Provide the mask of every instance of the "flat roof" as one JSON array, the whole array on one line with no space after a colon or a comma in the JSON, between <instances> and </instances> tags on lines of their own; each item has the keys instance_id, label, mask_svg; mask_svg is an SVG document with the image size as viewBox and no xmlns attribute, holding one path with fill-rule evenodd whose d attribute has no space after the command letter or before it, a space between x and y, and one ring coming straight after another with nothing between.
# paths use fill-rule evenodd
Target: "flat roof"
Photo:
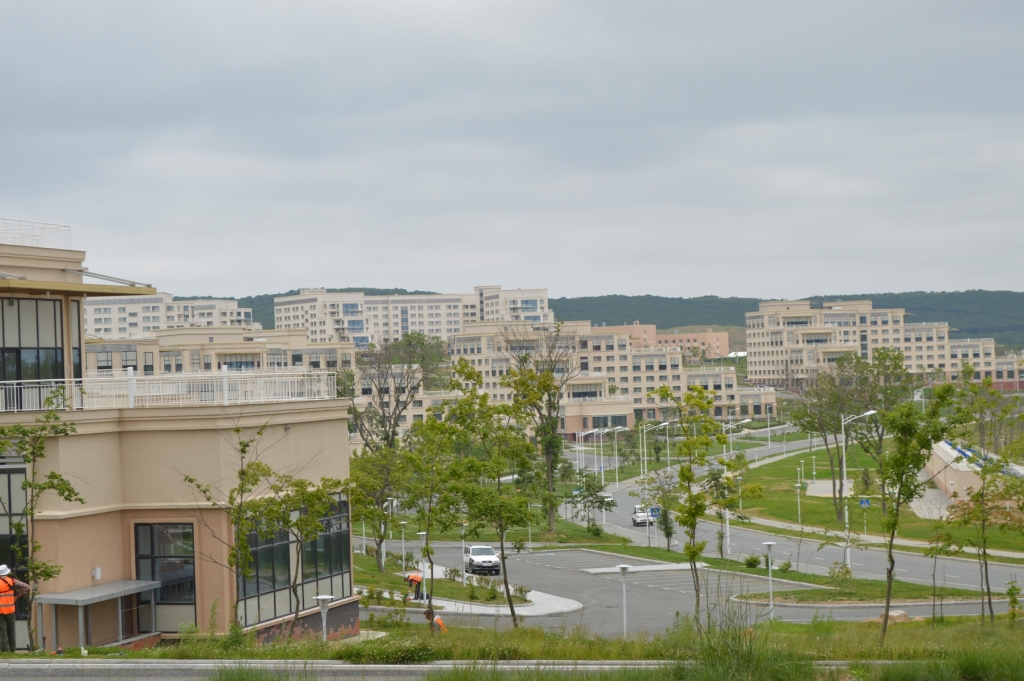
<instances>
[{"instance_id":1,"label":"flat roof","mask_svg":"<svg viewBox=\"0 0 1024 681\"><path fill-rule=\"evenodd\" d=\"M157 291L153 287L106 284L90 284L70 282L17 279L0 279L0 293L44 294L49 293L81 295L86 297L155 295Z\"/></svg>"},{"instance_id":2,"label":"flat roof","mask_svg":"<svg viewBox=\"0 0 1024 681\"><path fill-rule=\"evenodd\" d=\"M38 594L35 598L35 602L62 605L83 606L141 592L153 590L161 586L160 581L124 580L117 580L109 583L86 587L58 594Z\"/></svg>"}]
</instances>

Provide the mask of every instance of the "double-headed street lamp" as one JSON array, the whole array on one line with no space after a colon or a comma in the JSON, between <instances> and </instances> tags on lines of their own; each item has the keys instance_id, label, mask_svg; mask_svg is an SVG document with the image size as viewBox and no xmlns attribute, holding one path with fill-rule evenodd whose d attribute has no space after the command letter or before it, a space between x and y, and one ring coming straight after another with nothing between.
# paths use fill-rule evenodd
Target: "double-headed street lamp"
<instances>
[{"instance_id":1,"label":"double-headed street lamp","mask_svg":"<svg viewBox=\"0 0 1024 681\"><path fill-rule=\"evenodd\" d=\"M728 430L729 438L729 452L731 456L733 454L732 435L732 429L752 421L748 418L738 422L728 424L722 423L722 431L724 435Z\"/></svg>"},{"instance_id":2,"label":"double-headed street lamp","mask_svg":"<svg viewBox=\"0 0 1024 681\"><path fill-rule=\"evenodd\" d=\"M848 501L846 492L847 474L847 458L845 434L845 426L853 421L871 416L878 412L875 410L870 410L857 416L845 417L841 417L842 461L842 485L844 493L843 503L844 509L844 517L846 537L845 556L845 564L852 574L852 566L850 552L850 534Z\"/></svg>"},{"instance_id":3,"label":"double-headed street lamp","mask_svg":"<svg viewBox=\"0 0 1024 681\"><path fill-rule=\"evenodd\" d=\"M602 432L611 432L613 435L613 443L616 478L616 489L619 489L619 463L617 453L617 432L629 430L627 428L620 426L606 429ZM603 449L602 451L602 460L603 458ZM603 436L602 441L603 443Z\"/></svg>"},{"instance_id":4,"label":"double-headed street lamp","mask_svg":"<svg viewBox=\"0 0 1024 681\"><path fill-rule=\"evenodd\" d=\"M667 458L667 465L670 470L671 466L671 450L668 427L670 424L678 422L678 419L671 419L673 420L666 421L658 425L666 427L665 428L666 454Z\"/></svg>"},{"instance_id":5,"label":"double-headed street lamp","mask_svg":"<svg viewBox=\"0 0 1024 681\"><path fill-rule=\"evenodd\" d=\"M661 424L651 424L641 427L642 447L641 475L646 475L649 468L647 453L647 433L652 430L661 426Z\"/></svg>"}]
</instances>

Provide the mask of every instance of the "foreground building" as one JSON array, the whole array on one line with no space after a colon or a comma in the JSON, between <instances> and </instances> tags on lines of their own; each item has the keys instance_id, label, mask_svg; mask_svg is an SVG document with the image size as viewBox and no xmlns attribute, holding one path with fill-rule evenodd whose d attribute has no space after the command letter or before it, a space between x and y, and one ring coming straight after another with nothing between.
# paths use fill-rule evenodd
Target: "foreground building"
<instances>
[{"instance_id":1,"label":"foreground building","mask_svg":"<svg viewBox=\"0 0 1024 681\"><path fill-rule=\"evenodd\" d=\"M57 578L41 583L32 623L50 651L58 646L99 645L177 633L185 624L205 628L215 603L220 613L218 630L227 631L232 605L239 596L238 620L264 637L278 633L293 612L287 586L295 573L301 580L300 627L319 630L318 594L333 596L328 625L334 636L358 631L358 599L353 596L347 500L339 497L318 541L306 545L298 564L283 537L268 542L252 537L255 579L238 583L225 567L232 528L227 511L202 499L184 479L187 474L214 491L215 500L223 500L237 473L237 439L267 429L259 444L262 460L280 472L295 472L314 480L322 476L344 479L348 473L348 401L337 399L334 375L329 372L223 372L185 378L128 371L89 376L82 370L85 312L93 297L130 298L156 295L147 286L84 283L84 252L71 250L66 227L20 223L0 225L0 328L6 358L0 402L0 425L33 424L48 396L61 387L69 397L59 414L76 425L76 433L47 441L47 455L34 473L38 478L54 471L70 479L85 503L66 503L44 494L33 520L42 560L52 560L63 568ZM0 491L9 502L0 559L22 574L11 546L19 540L11 532L12 521L25 520L21 482L33 474L19 458L0 456ZM18 645L26 646L29 614L20 599L16 615Z\"/></svg>"},{"instance_id":2,"label":"foreground building","mask_svg":"<svg viewBox=\"0 0 1024 681\"><path fill-rule=\"evenodd\" d=\"M840 301L824 303L821 308L812 308L810 301L761 301L758 312L746 312L746 341L749 380L758 385L793 386L811 378L846 354L857 352L862 359L870 360L879 348L893 348L903 352L906 370L923 377L942 375L947 380L956 380L962 363L971 363L976 371L976 378L994 377L995 343L993 339L951 339L948 322L910 322L904 309L875 309L870 301Z\"/></svg>"}]
</instances>

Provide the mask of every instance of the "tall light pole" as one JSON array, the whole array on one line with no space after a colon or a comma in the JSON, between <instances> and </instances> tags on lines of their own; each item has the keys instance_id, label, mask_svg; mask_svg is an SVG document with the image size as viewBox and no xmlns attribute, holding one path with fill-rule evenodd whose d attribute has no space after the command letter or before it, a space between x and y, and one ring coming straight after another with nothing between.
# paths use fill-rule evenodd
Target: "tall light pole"
<instances>
[{"instance_id":1,"label":"tall light pole","mask_svg":"<svg viewBox=\"0 0 1024 681\"><path fill-rule=\"evenodd\" d=\"M626 576L631 566L625 564L621 564L617 566L620 572L622 581L623 607L623 627L624 637L628 636L627 615Z\"/></svg>"},{"instance_id":2,"label":"tall light pole","mask_svg":"<svg viewBox=\"0 0 1024 681\"><path fill-rule=\"evenodd\" d=\"M420 560L420 581L422 589L421 592L425 596L426 581L425 583L425 560ZM425 531L421 531L417 533L421 540L421 557L425 546L427 532Z\"/></svg>"},{"instance_id":3,"label":"tall light pole","mask_svg":"<svg viewBox=\"0 0 1024 681\"><path fill-rule=\"evenodd\" d=\"M844 518L846 538L845 555L845 563L848 569L852 572L852 566L850 552L850 539L849 510L847 500L846 488L847 478L847 458L845 434L845 426L853 421L876 414L876 410L870 410L860 415L848 417L841 417L842 462L842 482L843 496Z\"/></svg>"},{"instance_id":4,"label":"tall light pole","mask_svg":"<svg viewBox=\"0 0 1024 681\"><path fill-rule=\"evenodd\" d=\"M796 488L797 501L798 521L799 524L802 525L802 519L800 499L801 483L797 482L795 486Z\"/></svg>"},{"instance_id":5,"label":"tall light pole","mask_svg":"<svg viewBox=\"0 0 1024 681\"><path fill-rule=\"evenodd\" d=\"M619 462L617 452L617 448L618 432L628 430L627 428L620 426L608 429L604 432L611 432L613 435L613 440L614 462L616 477L616 489L619 489Z\"/></svg>"},{"instance_id":6,"label":"tall light pole","mask_svg":"<svg viewBox=\"0 0 1024 681\"><path fill-rule=\"evenodd\" d=\"M748 418L743 420L736 423L722 424L723 433L728 432L729 438L729 452L731 456L733 452L732 439L732 429L737 427L752 420ZM755 451L755 457L756 455L756 449Z\"/></svg>"},{"instance_id":7,"label":"tall light pole","mask_svg":"<svg viewBox=\"0 0 1024 681\"><path fill-rule=\"evenodd\" d=\"M461 574L462 587L466 587L466 574L465 541L465 534L467 522L463 522L461 525L462 557L463 564Z\"/></svg>"},{"instance_id":8,"label":"tall light pole","mask_svg":"<svg viewBox=\"0 0 1024 681\"><path fill-rule=\"evenodd\" d=\"M665 427L666 454L667 458L667 466L670 470L671 466L671 449L669 437L668 426L673 423L677 423L677 419L671 419L673 420L666 421L660 425Z\"/></svg>"},{"instance_id":9,"label":"tall light pole","mask_svg":"<svg viewBox=\"0 0 1024 681\"><path fill-rule=\"evenodd\" d=\"M739 509L742 513L743 508L742 499L742 476L737 476L738 483Z\"/></svg>"},{"instance_id":10,"label":"tall light pole","mask_svg":"<svg viewBox=\"0 0 1024 681\"><path fill-rule=\"evenodd\" d=\"M767 547L768 552L767 559L767 563L769 583L769 618L773 620L774 614L773 592L772 569L771 547L775 545L777 542L770 541L762 542L762 544Z\"/></svg>"}]
</instances>

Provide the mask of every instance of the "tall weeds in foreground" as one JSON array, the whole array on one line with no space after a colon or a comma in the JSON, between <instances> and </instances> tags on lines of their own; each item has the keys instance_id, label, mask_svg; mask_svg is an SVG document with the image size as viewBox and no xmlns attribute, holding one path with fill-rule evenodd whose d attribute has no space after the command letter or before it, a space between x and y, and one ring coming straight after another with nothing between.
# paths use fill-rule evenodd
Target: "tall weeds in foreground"
<instances>
[{"instance_id":1,"label":"tall weeds in foreground","mask_svg":"<svg viewBox=\"0 0 1024 681\"><path fill-rule=\"evenodd\" d=\"M925 662L911 662L880 666L872 677L880 681L1024 681L1024 657L1019 650L983 651L960 651L944 659Z\"/></svg>"}]
</instances>

